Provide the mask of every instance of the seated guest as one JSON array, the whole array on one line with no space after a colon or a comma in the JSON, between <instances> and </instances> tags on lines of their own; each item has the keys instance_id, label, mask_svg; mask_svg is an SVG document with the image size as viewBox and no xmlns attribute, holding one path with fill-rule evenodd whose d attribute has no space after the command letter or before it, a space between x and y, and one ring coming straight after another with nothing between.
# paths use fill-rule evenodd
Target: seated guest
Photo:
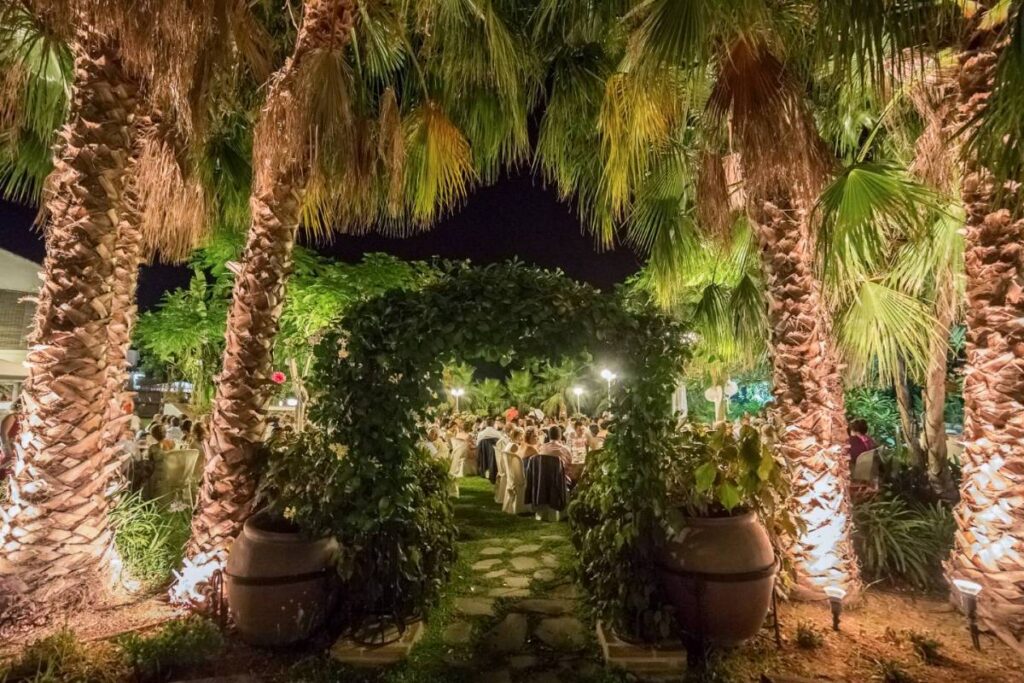
<instances>
[{"instance_id":1,"label":"seated guest","mask_svg":"<svg viewBox=\"0 0 1024 683\"><path fill-rule=\"evenodd\" d=\"M539 432L535 426L531 426L525 430L524 435L523 442L517 453L525 462L525 460L538 454Z\"/></svg>"},{"instance_id":2,"label":"seated guest","mask_svg":"<svg viewBox=\"0 0 1024 683\"><path fill-rule=\"evenodd\" d=\"M856 462L858 456L865 452L873 450L878 446L868 434L868 426L866 420L862 419L856 419L850 422L849 430L851 469Z\"/></svg>"},{"instance_id":3,"label":"seated guest","mask_svg":"<svg viewBox=\"0 0 1024 683\"><path fill-rule=\"evenodd\" d=\"M538 451L538 455L553 455L557 457L561 460L564 468L572 464L572 454L562 441L562 435L561 428L557 425L552 425L548 431L548 441L539 447Z\"/></svg>"},{"instance_id":4,"label":"seated guest","mask_svg":"<svg viewBox=\"0 0 1024 683\"><path fill-rule=\"evenodd\" d=\"M489 439L501 440L504 436L503 428L504 424L504 420L501 418L496 418L493 423L485 426L478 432L476 436L477 442Z\"/></svg>"},{"instance_id":5,"label":"seated guest","mask_svg":"<svg viewBox=\"0 0 1024 683\"><path fill-rule=\"evenodd\" d=\"M591 452L599 450L603 447L603 439L599 438L599 426L595 423L591 423L586 434L588 452Z\"/></svg>"},{"instance_id":6,"label":"seated guest","mask_svg":"<svg viewBox=\"0 0 1024 683\"><path fill-rule=\"evenodd\" d=\"M175 442L181 441L184 436L184 432L181 427L181 419L177 416L175 416L170 419L170 426L166 428L166 437Z\"/></svg>"},{"instance_id":7,"label":"seated guest","mask_svg":"<svg viewBox=\"0 0 1024 683\"><path fill-rule=\"evenodd\" d=\"M197 421L191 425L190 431L186 438L185 444L186 448L202 450L206 435L206 431L201 422Z\"/></svg>"},{"instance_id":8,"label":"seated guest","mask_svg":"<svg viewBox=\"0 0 1024 683\"><path fill-rule=\"evenodd\" d=\"M151 459L163 452L174 450L176 443L168 437L164 426L160 424L153 424L150 428L150 432L151 444L148 448L146 454L147 459Z\"/></svg>"}]
</instances>

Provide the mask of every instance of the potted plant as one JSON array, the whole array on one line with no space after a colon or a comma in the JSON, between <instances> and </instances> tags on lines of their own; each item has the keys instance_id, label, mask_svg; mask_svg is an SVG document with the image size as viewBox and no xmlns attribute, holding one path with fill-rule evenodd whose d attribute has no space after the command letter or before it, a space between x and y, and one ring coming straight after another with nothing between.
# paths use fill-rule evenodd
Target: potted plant
<instances>
[{"instance_id":1,"label":"potted plant","mask_svg":"<svg viewBox=\"0 0 1024 683\"><path fill-rule=\"evenodd\" d=\"M658 557L658 573L666 596L673 606L678 624L688 643L709 646L737 644L757 634L769 610L778 567L772 539L762 520L770 519L773 527L792 530L792 522L783 503L789 488L783 467L770 450L767 426L736 425L723 422L712 426L687 422L680 429L678 447L665 463L665 480L669 512L667 516L668 531Z\"/></svg>"}]
</instances>

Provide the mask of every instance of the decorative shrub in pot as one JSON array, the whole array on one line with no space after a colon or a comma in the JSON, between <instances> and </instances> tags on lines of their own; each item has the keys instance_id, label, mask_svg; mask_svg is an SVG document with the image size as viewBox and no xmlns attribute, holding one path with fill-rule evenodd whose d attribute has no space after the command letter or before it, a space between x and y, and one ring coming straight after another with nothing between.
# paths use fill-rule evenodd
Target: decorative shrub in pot
<instances>
[{"instance_id":1,"label":"decorative shrub in pot","mask_svg":"<svg viewBox=\"0 0 1024 683\"><path fill-rule=\"evenodd\" d=\"M728 422L716 425L684 424L677 452L666 462L666 483L670 512L668 519L669 530L657 560L663 591L674 607L676 619L685 639L691 644L727 646L736 644L756 635L769 611L778 568L773 542L759 516L769 515L775 523L792 526L782 502L789 487L783 471L758 429L746 424L735 430Z\"/></svg>"},{"instance_id":2,"label":"decorative shrub in pot","mask_svg":"<svg viewBox=\"0 0 1024 683\"><path fill-rule=\"evenodd\" d=\"M323 625L331 607L337 586L336 559L338 552L338 543L332 537L310 538L304 535L298 525L264 510L250 517L230 549L226 569L225 585L232 618L242 638L251 644L265 646L282 646L305 640Z\"/></svg>"}]
</instances>

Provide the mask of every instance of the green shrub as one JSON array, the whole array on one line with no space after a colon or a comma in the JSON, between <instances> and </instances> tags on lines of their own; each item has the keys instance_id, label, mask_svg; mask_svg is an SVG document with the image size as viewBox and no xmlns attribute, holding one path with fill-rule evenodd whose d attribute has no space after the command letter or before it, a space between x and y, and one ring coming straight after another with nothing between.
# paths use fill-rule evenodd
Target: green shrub
<instances>
[{"instance_id":1,"label":"green shrub","mask_svg":"<svg viewBox=\"0 0 1024 683\"><path fill-rule=\"evenodd\" d=\"M817 649L822 646L824 642L824 637L821 631L812 624L808 622L802 621L798 623L796 633L796 645L802 649L809 650Z\"/></svg>"},{"instance_id":2,"label":"green shrub","mask_svg":"<svg viewBox=\"0 0 1024 683\"><path fill-rule=\"evenodd\" d=\"M941 588L944 584L941 565L952 545L955 526L951 511L942 504L910 504L898 497L883 497L862 502L854 506L855 548L865 576L870 579L905 583L920 589Z\"/></svg>"},{"instance_id":3,"label":"green shrub","mask_svg":"<svg viewBox=\"0 0 1024 683\"><path fill-rule=\"evenodd\" d=\"M869 433L879 445L896 446L896 432L900 419L897 404L891 390L882 390L862 387L851 389L845 393L845 403L848 419L861 418L868 423Z\"/></svg>"},{"instance_id":4,"label":"green shrub","mask_svg":"<svg viewBox=\"0 0 1024 683\"><path fill-rule=\"evenodd\" d=\"M166 507L156 501L144 499L140 492L127 492L120 495L111 509L110 518L115 531L115 543L123 563L133 578L149 584L159 584L170 578L172 570L178 566L190 534L191 509L174 510Z\"/></svg>"},{"instance_id":5,"label":"green shrub","mask_svg":"<svg viewBox=\"0 0 1024 683\"><path fill-rule=\"evenodd\" d=\"M914 683L915 679L903 667L899 662L891 659L880 659L875 662L877 673L875 678L883 683Z\"/></svg>"},{"instance_id":6,"label":"green shrub","mask_svg":"<svg viewBox=\"0 0 1024 683\"><path fill-rule=\"evenodd\" d=\"M223 637L215 624L205 618L194 616L182 620L172 621L151 636L141 636L132 632L118 639L117 644L124 657L139 679L143 681L166 681L175 673L203 664L221 651L224 645Z\"/></svg>"},{"instance_id":7,"label":"green shrub","mask_svg":"<svg viewBox=\"0 0 1024 683\"><path fill-rule=\"evenodd\" d=\"M101 645L89 645L82 642L68 629L62 629L54 634L30 644L6 669L0 666L0 681L7 683L111 683L124 680L126 672L114 656Z\"/></svg>"},{"instance_id":8,"label":"green shrub","mask_svg":"<svg viewBox=\"0 0 1024 683\"><path fill-rule=\"evenodd\" d=\"M925 664L932 665L939 665L945 660L941 652L942 643L929 634L911 630L907 632L907 637L911 644L915 652Z\"/></svg>"}]
</instances>

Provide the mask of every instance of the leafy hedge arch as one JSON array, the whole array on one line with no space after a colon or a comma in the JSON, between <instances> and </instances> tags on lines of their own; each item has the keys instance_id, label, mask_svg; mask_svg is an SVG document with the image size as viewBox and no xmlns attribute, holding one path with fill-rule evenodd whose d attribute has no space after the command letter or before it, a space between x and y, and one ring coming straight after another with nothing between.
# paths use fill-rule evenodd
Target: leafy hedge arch
<instances>
[{"instance_id":1,"label":"leafy hedge arch","mask_svg":"<svg viewBox=\"0 0 1024 683\"><path fill-rule=\"evenodd\" d=\"M304 438L298 455L319 474L315 483L285 484L278 498L307 529L335 533L350 551L345 573L364 600L363 611L407 615L424 608L436 596L452 560L454 536L444 477L418 446L421 436L418 425L441 392L443 364L450 359L485 359L509 364L541 357L556 360L586 351L616 359L622 381L613 384L612 411L617 417L597 468L588 468L590 483L572 535L581 551L581 575L598 610L621 623L646 618L652 611L654 579L650 561L663 498L661 463L674 426L669 400L687 356L683 327L650 306L598 291L561 274L514 262L483 267L461 264L449 265L433 283L417 291L392 291L356 306L318 345L312 381L317 399L310 413L319 431ZM298 479L278 474L278 483Z\"/></svg>"}]
</instances>

